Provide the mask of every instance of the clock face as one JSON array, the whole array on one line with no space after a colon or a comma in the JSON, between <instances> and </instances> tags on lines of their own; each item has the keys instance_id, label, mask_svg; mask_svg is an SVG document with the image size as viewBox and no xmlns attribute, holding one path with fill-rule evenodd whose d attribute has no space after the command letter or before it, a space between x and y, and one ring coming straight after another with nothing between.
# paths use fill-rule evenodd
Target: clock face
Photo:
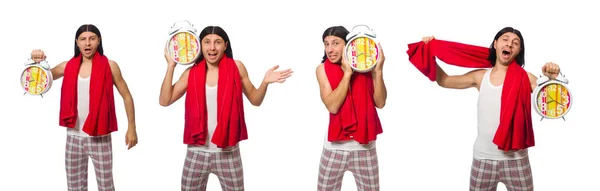
<instances>
[{"instance_id":1,"label":"clock face","mask_svg":"<svg viewBox=\"0 0 600 191\"><path fill-rule=\"evenodd\" d=\"M39 66L35 65L34 66L30 66L26 68L23 72L21 76L21 84L25 91L30 94L37 95L45 93L50 87L51 83L51 77L47 70L45 70Z\"/></svg>"},{"instance_id":2,"label":"clock face","mask_svg":"<svg viewBox=\"0 0 600 191\"><path fill-rule=\"evenodd\" d=\"M200 51L200 47L199 42L196 36L191 33L187 32L179 32L172 36L168 44L169 52L171 56L175 62L184 64L188 64L194 61L199 55Z\"/></svg>"},{"instance_id":3,"label":"clock face","mask_svg":"<svg viewBox=\"0 0 600 191\"><path fill-rule=\"evenodd\" d=\"M369 69L375 65L377 60L379 57L378 52L379 48L375 42L371 38L365 37L359 37L354 39L348 43L346 53L347 51L347 59L348 57L350 62L350 66L358 70L364 70Z\"/></svg>"},{"instance_id":4,"label":"clock face","mask_svg":"<svg viewBox=\"0 0 600 191\"><path fill-rule=\"evenodd\" d=\"M566 114L569 110L571 106L572 102L571 93L568 88L558 83L549 83L540 89L536 97L536 106L539 112L544 116L551 118L557 118L561 117Z\"/></svg>"}]
</instances>

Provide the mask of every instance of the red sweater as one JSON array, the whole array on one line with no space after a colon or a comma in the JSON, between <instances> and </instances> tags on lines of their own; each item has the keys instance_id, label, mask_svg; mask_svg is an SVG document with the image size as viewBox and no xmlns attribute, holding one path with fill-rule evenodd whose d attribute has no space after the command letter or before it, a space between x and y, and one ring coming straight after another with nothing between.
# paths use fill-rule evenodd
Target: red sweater
<instances>
[{"instance_id":1,"label":"red sweater","mask_svg":"<svg viewBox=\"0 0 600 191\"><path fill-rule=\"evenodd\" d=\"M336 114L330 113L330 120L328 132L328 141L341 141L354 139L361 144L366 144L370 141L376 140L378 134L383 133L382 128L373 99L374 87L371 72L367 73L354 73L351 80L349 89L346 97ZM332 63L327 59L324 64L324 69L332 89L335 90L338 86L342 79L344 74L339 64Z\"/></svg>"},{"instance_id":2,"label":"red sweater","mask_svg":"<svg viewBox=\"0 0 600 191\"><path fill-rule=\"evenodd\" d=\"M96 52L92 59L92 64L90 84L89 111L87 118L83 126L82 130L91 136L98 136L105 135L118 130L117 122L114 103L113 82L110 66L107 57ZM78 114L77 107L77 85L80 67L82 58L80 54L67 62L64 71L64 77L61 89L60 116L59 125L73 129L77 121Z\"/></svg>"},{"instance_id":3,"label":"red sweater","mask_svg":"<svg viewBox=\"0 0 600 191\"><path fill-rule=\"evenodd\" d=\"M239 142L248 138L244 115L241 77L235 61L224 54L218 65L219 71L217 97L217 126L211 141L220 148L224 148L234 146ZM206 60L203 59L192 67L189 73L185 105L185 118L184 143L194 145L205 145L208 134L207 121L206 94Z\"/></svg>"}]
</instances>

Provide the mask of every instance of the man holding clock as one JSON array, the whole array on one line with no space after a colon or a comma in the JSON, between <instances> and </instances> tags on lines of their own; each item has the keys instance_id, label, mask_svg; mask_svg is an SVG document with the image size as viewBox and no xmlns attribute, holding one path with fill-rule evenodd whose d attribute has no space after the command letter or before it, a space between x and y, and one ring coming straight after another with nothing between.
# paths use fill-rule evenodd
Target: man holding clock
<instances>
[{"instance_id":1,"label":"man holding clock","mask_svg":"<svg viewBox=\"0 0 600 191\"><path fill-rule=\"evenodd\" d=\"M101 33L97 27L88 23L79 27L75 35L74 56L68 61L63 62L51 69L53 80L63 78L61 93L59 125L67 128L67 138L65 152L65 160L68 190L88 190L88 159L91 158L95 170L98 190L115 190L113 175L112 141L111 134L118 130L113 91L113 86L117 89L123 100L128 120L128 127L125 137L125 142L129 150L138 144L136 129L134 103L128 87L116 62L107 58L104 54ZM40 49L31 51L31 59L37 62L45 60L47 55Z\"/></svg>"},{"instance_id":2,"label":"man holding clock","mask_svg":"<svg viewBox=\"0 0 600 191\"><path fill-rule=\"evenodd\" d=\"M519 30L507 26L498 32L489 48L481 47L436 39L432 36L423 38L421 42L410 44L407 52L411 63L431 80L437 82L440 87L456 89L478 88L479 96L477 104L478 130L478 135L474 145L473 158L471 172L470 191L495 191L499 182L503 182L509 191L520 190L533 190L533 183L527 148L535 145L533 135L531 112L531 93L537 86L537 77L523 69L525 63L524 56L525 51L524 40ZM461 75L447 75L435 62L435 57L451 65L473 68L487 68L474 70ZM550 79L556 79L560 71L559 65L548 61L542 68L542 73Z\"/></svg>"}]
</instances>

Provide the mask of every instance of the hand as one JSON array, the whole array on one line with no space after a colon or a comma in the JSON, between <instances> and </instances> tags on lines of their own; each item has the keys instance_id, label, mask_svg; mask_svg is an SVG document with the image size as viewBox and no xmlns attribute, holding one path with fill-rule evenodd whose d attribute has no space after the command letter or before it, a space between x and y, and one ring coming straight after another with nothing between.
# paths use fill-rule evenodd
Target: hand
<instances>
[{"instance_id":1,"label":"hand","mask_svg":"<svg viewBox=\"0 0 600 191\"><path fill-rule=\"evenodd\" d=\"M422 40L425 44L426 44L432 40L436 38L433 36L425 36L427 37L423 37Z\"/></svg>"},{"instance_id":2,"label":"hand","mask_svg":"<svg viewBox=\"0 0 600 191\"><path fill-rule=\"evenodd\" d=\"M131 128L129 128L126 133L125 141L127 146L128 146L128 150L137 145L138 141L137 136L137 134L135 130Z\"/></svg>"},{"instance_id":3,"label":"hand","mask_svg":"<svg viewBox=\"0 0 600 191\"><path fill-rule=\"evenodd\" d=\"M378 74L382 73L383 63L384 65L385 57L383 51L383 49L380 43L378 43L378 48L379 46L378 52L379 60L378 60L374 69L374 73L372 74L380 73Z\"/></svg>"},{"instance_id":4,"label":"hand","mask_svg":"<svg viewBox=\"0 0 600 191\"><path fill-rule=\"evenodd\" d=\"M35 61L36 62L40 62L46 59L46 55L44 54L43 50L39 49L36 49L31 52L31 59Z\"/></svg>"},{"instance_id":5,"label":"hand","mask_svg":"<svg viewBox=\"0 0 600 191\"><path fill-rule=\"evenodd\" d=\"M547 62L542 68L542 72L543 74L551 79L556 79L556 78L559 74L560 73L560 69L558 65L554 63L550 62Z\"/></svg>"},{"instance_id":6,"label":"hand","mask_svg":"<svg viewBox=\"0 0 600 191\"><path fill-rule=\"evenodd\" d=\"M164 56L168 64L168 67L175 67L176 65L175 61L174 61L169 53L168 48L166 45L164 51Z\"/></svg>"},{"instance_id":7,"label":"hand","mask_svg":"<svg viewBox=\"0 0 600 191\"><path fill-rule=\"evenodd\" d=\"M344 75L347 75L351 76L352 75L354 71L350 65L350 64L347 60L346 54L347 56L346 50L345 48L342 54L341 65L341 67L344 73Z\"/></svg>"},{"instance_id":8,"label":"hand","mask_svg":"<svg viewBox=\"0 0 600 191\"><path fill-rule=\"evenodd\" d=\"M278 67L279 69L279 65L277 65L267 71L264 78L263 82L270 84L276 82L283 83L289 77L290 77L293 72L291 69L288 69L280 71L275 71Z\"/></svg>"}]
</instances>

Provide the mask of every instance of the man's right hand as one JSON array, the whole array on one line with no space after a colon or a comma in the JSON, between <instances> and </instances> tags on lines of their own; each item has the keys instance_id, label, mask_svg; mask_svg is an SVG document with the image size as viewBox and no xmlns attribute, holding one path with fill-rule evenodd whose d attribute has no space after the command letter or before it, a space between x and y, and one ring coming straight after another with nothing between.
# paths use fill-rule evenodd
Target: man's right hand
<instances>
[{"instance_id":1,"label":"man's right hand","mask_svg":"<svg viewBox=\"0 0 600 191\"><path fill-rule=\"evenodd\" d=\"M345 75L352 75L354 71L350 65L351 64L347 61L346 52L344 49L342 56L341 63L341 67Z\"/></svg>"},{"instance_id":2,"label":"man's right hand","mask_svg":"<svg viewBox=\"0 0 600 191\"><path fill-rule=\"evenodd\" d=\"M31 52L31 59L35 61L36 62L40 62L46 59L46 55L44 54L43 50L39 49L36 49Z\"/></svg>"},{"instance_id":3,"label":"man's right hand","mask_svg":"<svg viewBox=\"0 0 600 191\"><path fill-rule=\"evenodd\" d=\"M175 61L172 58L167 48L167 46L165 46L164 52L164 56L168 64L168 67L175 67L176 65Z\"/></svg>"},{"instance_id":4,"label":"man's right hand","mask_svg":"<svg viewBox=\"0 0 600 191\"><path fill-rule=\"evenodd\" d=\"M423 37L422 40L425 44L426 44L432 40L436 38L433 36L425 36L427 37Z\"/></svg>"}]
</instances>

